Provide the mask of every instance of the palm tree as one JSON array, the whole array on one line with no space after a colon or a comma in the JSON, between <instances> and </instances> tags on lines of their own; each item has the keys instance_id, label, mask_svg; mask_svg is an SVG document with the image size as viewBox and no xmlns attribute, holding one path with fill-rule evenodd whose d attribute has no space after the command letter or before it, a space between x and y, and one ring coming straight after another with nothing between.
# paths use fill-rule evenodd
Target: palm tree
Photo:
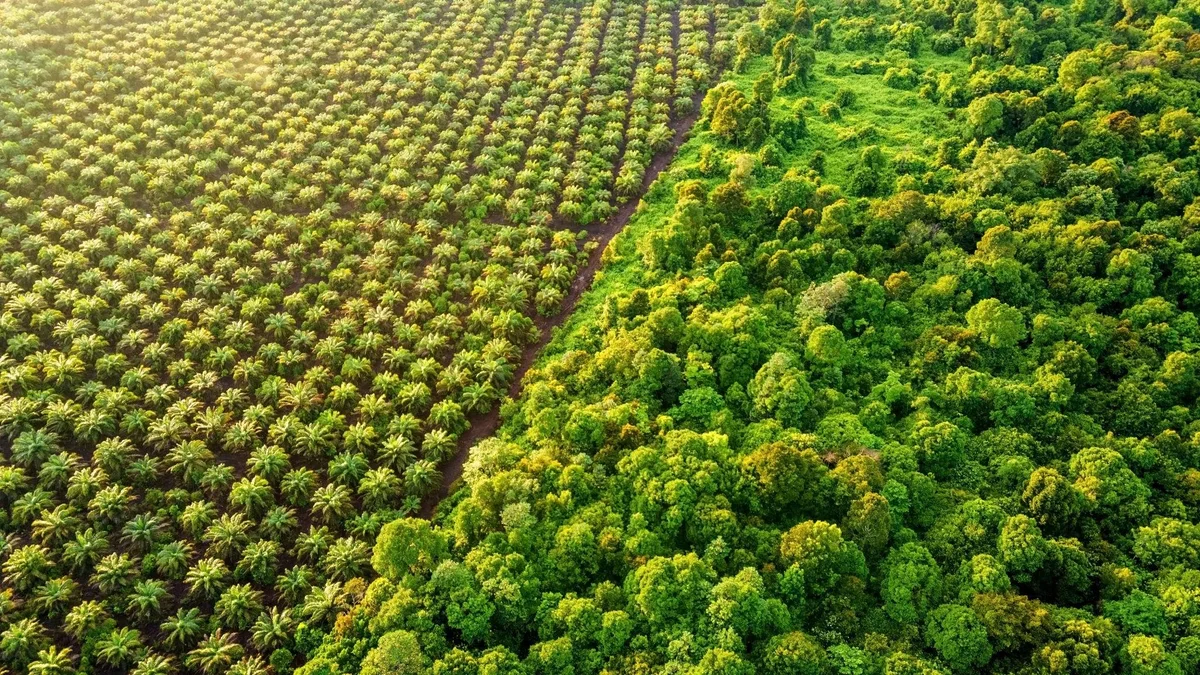
<instances>
[{"instance_id":1,"label":"palm tree","mask_svg":"<svg viewBox=\"0 0 1200 675\"><path fill-rule=\"evenodd\" d=\"M295 529L298 523L294 509L282 506L277 506L266 513L259 525L260 532L264 537L276 541L284 539Z\"/></svg>"},{"instance_id":2,"label":"palm tree","mask_svg":"<svg viewBox=\"0 0 1200 675\"><path fill-rule=\"evenodd\" d=\"M423 457L435 465L443 461L454 453L455 447L454 439L445 431L437 427L427 432L423 440L421 449Z\"/></svg>"},{"instance_id":3,"label":"palm tree","mask_svg":"<svg viewBox=\"0 0 1200 675\"><path fill-rule=\"evenodd\" d=\"M10 459L13 463L27 468L39 466L46 459L61 449L58 444L58 435L53 432L40 429L35 429L19 434L12 443Z\"/></svg>"},{"instance_id":4,"label":"palm tree","mask_svg":"<svg viewBox=\"0 0 1200 675\"><path fill-rule=\"evenodd\" d=\"M367 544L352 537L340 538L330 547L323 560L323 566L329 577L336 580L345 581L362 574L370 562L371 550Z\"/></svg>"},{"instance_id":5,"label":"palm tree","mask_svg":"<svg viewBox=\"0 0 1200 675\"><path fill-rule=\"evenodd\" d=\"M73 507L65 504L60 504L51 511L43 511L41 517L32 522L32 537L45 545L56 547L69 538L79 525L79 520Z\"/></svg>"},{"instance_id":6,"label":"palm tree","mask_svg":"<svg viewBox=\"0 0 1200 675\"><path fill-rule=\"evenodd\" d=\"M199 485L206 493L215 498L228 492L235 476L233 467L222 463L218 463L206 469L199 479Z\"/></svg>"},{"instance_id":7,"label":"palm tree","mask_svg":"<svg viewBox=\"0 0 1200 675\"><path fill-rule=\"evenodd\" d=\"M252 420L243 418L232 424L224 433L222 440L222 445L225 450L233 452L243 451L251 447L257 442L259 428Z\"/></svg>"},{"instance_id":8,"label":"palm tree","mask_svg":"<svg viewBox=\"0 0 1200 675\"><path fill-rule=\"evenodd\" d=\"M115 669L121 669L137 661L143 651L140 632L135 629L124 627L119 627L97 640L95 653L99 661Z\"/></svg>"},{"instance_id":9,"label":"palm tree","mask_svg":"<svg viewBox=\"0 0 1200 675\"><path fill-rule=\"evenodd\" d=\"M402 481L390 467L384 466L366 472L361 481L358 488L358 493L362 499L365 508L376 510L387 508L402 492Z\"/></svg>"},{"instance_id":10,"label":"palm tree","mask_svg":"<svg viewBox=\"0 0 1200 675\"><path fill-rule=\"evenodd\" d=\"M96 494L88 503L88 518L94 522L104 522L118 525L124 518L136 497L131 487L120 485L110 485L99 490Z\"/></svg>"},{"instance_id":11,"label":"palm tree","mask_svg":"<svg viewBox=\"0 0 1200 675\"><path fill-rule=\"evenodd\" d=\"M257 649L264 653L285 645L289 640L293 626L293 622L289 614L276 607L272 607L269 612L262 612L252 627L251 638L252 642Z\"/></svg>"},{"instance_id":12,"label":"palm tree","mask_svg":"<svg viewBox=\"0 0 1200 675\"><path fill-rule=\"evenodd\" d=\"M198 536L210 526L216 517L217 509L211 502L202 500L190 503L183 511L179 518L181 526L194 537Z\"/></svg>"},{"instance_id":13,"label":"palm tree","mask_svg":"<svg viewBox=\"0 0 1200 675\"><path fill-rule=\"evenodd\" d=\"M111 553L102 558L96 565L95 572L91 575L89 583L104 594L112 595L124 591L136 576L137 568L133 561L126 553Z\"/></svg>"},{"instance_id":14,"label":"palm tree","mask_svg":"<svg viewBox=\"0 0 1200 675\"><path fill-rule=\"evenodd\" d=\"M307 565L296 565L283 572L275 582L275 588L289 604L294 605L301 601L310 590L315 579L315 575Z\"/></svg>"},{"instance_id":15,"label":"palm tree","mask_svg":"<svg viewBox=\"0 0 1200 675\"><path fill-rule=\"evenodd\" d=\"M185 664L190 668L198 669L206 675L213 675L220 672L226 672L236 660L240 659L244 651L241 645L236 642L234 634L227 633L218 628L214 633L205 638L196 648L190 651L185 659Z\"/></svg>"},{"instance_id":16,"label":"palm tree","mask_svg":"<svg viewBox=\"0 0 1200 675\"><path fill-rule=\"evenodd\" d=\"M346 595L341 584L334 581L329 581L322 587L312 589L305 598L304 602L299 611L309 622L319 625L331 619L340 611L346 607Z\"/></svg>"},{"instance_id":17,"label":"palm tree","mask_svg":"<svg viewBox=\"0 0 1200 675\"><path fill-rule=\"evenodd\" d=\"M189 594L208 599L215 598L224 590L229 574L229 569L224 561L216 558L202 558L186 574L184 581L189 586Z\"/></svg>"},{"instance_id":18,"label":"palm tree","mask_svg":"<svg viewBox=\"0 0 1200 675\"><path fill-rule=\"evenodd\" d=\"M247 628L256 616L262 611L262 592L253 589L247 584L236 584L229 587L220 597L215 606L216 615L223 626L237 630Z\"/></svg>"},{"instance_id":19,"label":"palm tree","mask_svg":"<svg viewBox=\"0 0 1200 675\"><path fill-rule=\"evenodd\" d=\"M240 513L226 514L221 515L217 520L205 530L202 540L209 545L208 554L221 558L226 558L240 551L249 541L249 534L252 524Z\"/></svg>"},{"instance_id":20,"label":"palm tree","mask_svg":"<svg viewBox=\"0 0 1200 675\"><path fill-rule=\"evenodd\" d=\"M334 434L332 429L325 423L319 420L313 423L301 425L296 434L295 447L304 455L310 457L319 457L334 446Z\"/></svg>"},{"instance_id":21,"label":"palm tree","mask_svg":"<svg viewBox=\"0 0 1200 675\"><path fill-rule=\"evenodd\" d=\"M62 562L65 562L72 572L82 572L94 565L108 550L108 539L101 533L90 527L82 532L76 532L76 538L62 546Z\"/></svg>"},{"instance_id":22,"label":"palm tree","mask_svg":"<svg viewBox=\"0 0 1200 675\"><path fill-rule=\"evenodd\" d=\"M312 382L305 379L297 382L284 384L281 388L281 394L279 400L279 406L286 409L301 413L311 410L321 403L323 397Z\"/></svg>"},{"instance_id":23,"label":"palm tree","mask_svg":"<svg viewBox=\"0 0 1200 675\"><path fill-rule=\"evenodd\" d=\"M175 580L181 579L186 572L193 552L193 548L190 542L171 541L163 545L154 555L155 570L161 576L168 579Z\"/></svg>"},{"instance_id":24,"label":"palm tree","mask_svg":"<svg viewBox=\"0 0 1200 675\"><path fill-rule=\"evenodd\" d=\"M46 631L40 622L32 618L26 618L13 621L0 635L0 655L6 661L19 669L32 660L43 647L46 640Z\"/></svg>"},{"instance_id":25,"label":"palm tree","mask_svg":"<svg viewBox=\"0 0 1200 675\"><path fill-rule=\"evenodd\" d=\"M34 488L13 502L11 509L11 514L14 524L21 525L30 525L35 518L54 506L54 494L40 488Z\"/></svg>"},{"instance_id":26,"label":"palm tree","mask_svg":"<svg viewBox=\"0 0 1200 675\"><path fill-rule=\"evenodd\" d=\"M86 505L109 481L108 474L101 468L85 467L74 472L69 479L66 493L67 499L78 506Z\"/></svg>"},{"instance_id":27,"label":"palm tree","mask_svg":"<svg viewBox=\"0 0 1200 675\"><path fill-rule=\"evenodd\" d=\"M172 675L176 670L176 665L173 657L162 655L153 652L149 652L142 657L134 668L130 671L130 675Z\"/></svg>"},{"instance_id":28,"label":"palm tree","mask_svg":"<svg viewBox=\"0 0 1200 675\"><path fill-rule=\"evenodd\" d=\"M327 527L310 526L309 531L298 536L292 554L297 557L315 561L323 556L333 541L333 536Z\"/></svg>"},{"instance_id":29,"label":"palm tree","mask_svg":"<svg viewBox=\"0 0 1200 675\"><path fill-rule=\"evenodd\" d=\"M254 476L244 477L235 483L230 490L229 500L230 506L240 509L249 517L253 518L267 510L274 503L274 496L272 486L262 476Z\"/></svg>"},{"instance_id":30,"label":"palm tree","mask_svg":"<svg viewBox=\"0 0 1200 675\"><path fill-rule=\"evenodd\" d=\"M4 563L2 568L6 581L19 591L27 591L48 579L54 568L50 550L43 546L37 545L27 545L13 551Z\"/></svg>"},{"instance_id":31,"label":"palm tree","mask_svg":"<svg viewBox=\"0 0 1200 675\"><path fill-rule=\"evenodd\" d=\"M352 494L347 486L340 484L330 484L316 490L313 496L312 514L321 516L326 522L333 522L347 516L353 509Z\"/></svg>"},{"instance_id":32,"label":"palm tree","mask_svg":"<svg viewBox=\"0 0 1200 675\"><path fill-rule=\"evenodd\" d=\"M261 583L267 583L273 580L275 573L275 566L282 548L278 542L270 540L261 540L249 544L244 550L235 570L235 575L239 578L250 578Z\"/></svg>"},{"instance_id":33,"label":"palm tree","mask_svg":"<svg viewBox=\"0 0 1200 675\"><path fill-rule=\"evenodd\" d=\"M82 461L78 454L67 452L60 452L47 458L43 463L38 472L38 485L46 490L57 491L64 488L73 472L82 467Z\"/></svg>"},{"instance_id":34,"label":"palm tree","mask_svg":"<svg viewBox=\"0 0 1200 675\"><path fill-rule=\"evenodd\" d=\"M260 476L267 481L273 483L281 479L290 467L290 457L282 448L276 445L268 445L253 450L247 462L247 470L256 476Z\"/></svg>"},{"instance_id":35,"label":"palm tree","mask_svg":"<svg viewBox=\"0 0 1200 675\"><path fill-rule=\"evenodd\" d=\"M69 577L58 577L47 581L38 587L30 601L30 605L35 611L49 619L54 620L60 618L73 605L75 597L78 591L78 584Z\"/></svg>"},{"instance_id":36,"label":"palm tree","mask_svg":"<svg viewBox=\"0 0 1200 675\"><path fill-rule=\"evenodd\" d=\"M103 469L111 476L121 477L124 472L135 449L132 443L126 439L113 439L109 438L96 445L93 458L93 464Z\"/></svg>"},{"instance_id":37,"label":"palm tree","mask_svg":"<svg viewBox=\"0 0 1200 675\"><path fill-rule=\"evenodd\" d=\"M70 648L62 648L52 645L38 652L36 659L29 664L28 671L31 675L71 675L75 673L73 656Z\"/></svg>"},{"instance_id":38,"label":"palm tree","mask_svg":"<svg viewBox=\"0 0 1200 675\"><path fill-rule=\"evenodd\" d=\"M418 495L425 495L437 484L441 477L440 473L433 462L425 458L414 462L404 472L405 483L408 490L412 493Z\"/></svg>"},{"instance_id":39,"label":"palm tree","mask_svg":"<svg viewBox=\"0 0 1200 675\"><path fill-rule=\"evenodd\" d=\"M185 648L195 643L203 633L205 622L199 608L179 608L176 614L160 624L166 644L173 648Z\"/></svg>"},{"instance_id":40,"label":"palm tree","mask_svg":"<svg viewBox=\"0 0 1200 675\"><path fill-rule=\"evenodd\" d=\"M84 600L69 611L63 621L63 626L66 633L77 640L82 639L83 635L102 624L107 618L107 613L101 603L93 600Z\"/></svg>"},{"instance_id":41,"label":"palm tree","mask_svg":"<svg viewBox=\"0 0 1200 675\"><path fill-rule=\"evenodd\" d=\"M370 466L365 457L356 453L348 452L340 455L328 463L328 475L336 482L350 486L356 485L364 474L368 471Z\"/></svg>"},{"instance_id":42,"label":"palm tree","mask_svg":"<svg viewBox=\"0 0 1200 675\"><path fill-rule=\"evenodd\" d=\"M229 675L268 675L274 672L264 661L262 655L254 654L255 655L246 656L241 659L230 668Z\"/></svg>"},{"instance_id":43,"label":"palm tree","mask_svg":"<svg viewBox=\"0 0 1200 675\"><path fill-rule=\"evenodd\" d=\"M136 616L139 620L146 621L153 619L162 611L163 602L168 596L166 584L158 580L144 580L136 582L127 602L126 611Z\"/></svg>"},{"instance_id":44,"label":"palm tree","mask_svg":"<svg viewBox=\"0 0 1200 675\"><path fill-rule=\"evenodd\" d=\"M470 384L464 387L460 395L464 409L469 413L485 413L490 409L496 397L496 389L488 382Z\"/></svg>"},{"instance_id":45,"label":"palm tree","mask_svg":"<svg viewBox=\"0 0 1200 675\"><path fill-rule=\"evenodd\" d=\"M136 514L122 529L122 541L137 553L149 550L155 543L164 526L157 517L144 514Z\"/></svg>"},{"instance_id":46,"label":"palm tree","mask_svg":"<svg viewBox=\"0 0 1200 675\"><path fill-rule=\"evenodd\" d=\"M319 477L313 470L303 467L289 471L282 479L280 487L281 493L288 503L297 506L304 506L308 504L316 488Z\"/></svg>"},{"instance_id":47,"label":"palm tree","mask_svg":"<svg viewBox=\"0 0 1200 675\"><path fill-rule=\"evenodd\" d=\"M401 471L416 459L417 449L414 443L408 436L398 435L389 438L378 453L378 459L381 464Z\"/></svg>"}]
</instances>

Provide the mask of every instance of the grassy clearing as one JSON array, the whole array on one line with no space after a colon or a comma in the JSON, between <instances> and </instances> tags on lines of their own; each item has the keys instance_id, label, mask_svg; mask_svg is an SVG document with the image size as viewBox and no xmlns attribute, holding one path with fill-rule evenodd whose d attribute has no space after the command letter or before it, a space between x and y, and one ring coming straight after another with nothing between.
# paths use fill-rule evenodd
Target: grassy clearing
<instances>
[{"instance_id":1,"label":"grassy clearing","mask_svg":"<svg viewBox=\"0 0 1200 675\"><path fill-rule=\"evenodd\" d=\"M805 91L776 95L771 104L773 113L781 114L797 105L804 107L809 134L797 147L784 154L783 167L806 166L817 150L826 156L825 184L845 185L865 145L878 145L889 158L904 151L927 156L936 151L936 139L950 137L957 123L947 114L949 110L919 96L916 91L892 88L883 83L883 72L856 73L851 69L857 61L881 60L878 54L864 51L820 52L814 70L816 76ZM675 206L674 185L683 179L696 177L701 148L707 144L721 145L720 139L697 124L697 132L680 148L669 169L662 173L646 195L627 227L611 241L604 268L598 273L590 290L584 294L572 316L560 327L538 361L538 365L575 346L574 336L594 322L595 314L609 295L646 285L646 271L636 244L668 218ZM914 59L917 73L931 69L937 72L965 73L967 65L960 55L943 56L929 53ZM748 93L757 77L772 70L770 57L758 57L731 80ZM821 105L833 101L840 89L852 92L856 103L843 109L840 119L828 119L820 114Z\"/></svg>"}]
</instances>

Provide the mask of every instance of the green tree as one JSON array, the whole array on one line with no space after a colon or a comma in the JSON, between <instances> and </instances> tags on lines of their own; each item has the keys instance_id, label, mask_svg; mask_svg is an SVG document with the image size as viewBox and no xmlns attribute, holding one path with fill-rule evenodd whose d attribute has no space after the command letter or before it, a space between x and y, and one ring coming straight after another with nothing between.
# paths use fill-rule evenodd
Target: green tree
<instances>
[{"instance_id":1,"label":"green tree","mask_svg":"<svg viewBox=\"0 0 1200 675\"><path fill-rule=\"evenodd\" d=\"M943 604L930 613L925 632L927 643L938 652L939 656L957 672L975 672L988 664L993 652L986 629L970 608L955 604Z\"/></svg>"}]
</instances>

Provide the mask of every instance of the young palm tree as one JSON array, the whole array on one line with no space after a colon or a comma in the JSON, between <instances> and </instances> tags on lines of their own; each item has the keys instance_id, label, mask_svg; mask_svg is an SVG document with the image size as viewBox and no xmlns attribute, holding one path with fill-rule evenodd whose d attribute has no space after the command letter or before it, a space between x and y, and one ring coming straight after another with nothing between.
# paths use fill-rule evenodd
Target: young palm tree
<instances>
[{"instance_id":1,"label":"young palm tree","mask_svg":"<svg viewBox=\"0 0 1200 675\"><path fill-rule=\"evenodd\" d=\"M63 546L61 559L68 566L72 572L83 572L100 560L103 555L108 551L109 543L105 535L90 527L82 532L76 532L74 540L68 542Z\"/></svg>"},{"instance_id":2,"label":"young palm tree","mask_svg":"<svg viewBox=\"0 0 1200 675\"><path fill-rule=\"evenodd\" d=\"M271 483L278 482L290 468L290 457L281 447L274 445L268 445L253 450L247 462L247 470L256 476L260 477Z\"/></svg>"},{"instance_id":3,"label":"young palm tree","mask_svg":"<svg viewBox=\"0 0 1200 675\"><path fill-rule=\"evenodd\" d=\"M414 461L417 455L417 448L409 437L402 435L396 435L388 439L378 453L378 461L385 466L401 471Z\"/></svg>"},{"instance_id":4,"label":"young palm tree","mask_svg":"<svg viewBox=\"0 0 1200 675\"><path fill-rule=\"evenodd\" d=\"M186 574L184 581L188 586L190 595L194 595L207 599L215 598L225 589L229 575L229 570L224 561L216 558L202 558Z\"/></svg>"},{"instance_id":5,"label":"young palm tree","mask_svg":"<svg viewBox=\"0 0 1200 675\"><path fill-rule=\"evenodd\" d=\"M323 557L323 567L330 578L341 581L345 581L356 576L360 576L370 564L371 550L367 544L352 537L347 537L336 540Z\"/></svg>"},{"instance_id":6,"label":"young palm tree","mask_svg":"<svg viewBox=\"0 0 1200 675\"><path fill-rule=\"evenodd\" d=\"M78 507L83 507L104 487L108 484L109 480L108 474L101 468L85 467L75 471L68 480L66 496L68 500Z\"/></svg>"},{"instance_id":7,"label":"young palm tree","mask_svg":"<svg viewBox=\"0 0 1200 675\"><path fill-rule=\"evenodd\" d=\"M52 455L60 451L58 435L51 431L35 429L20 434L13 440L10 458L13 463L28 468L35 468Z\"/></svg>"},{"instance_id":8,"label":"young palm tree","mask_svg":"<svg viewBox=\"0 0 1200 675\"><path fill-rule=\"evenodd\" d=\"M216 616L223 626L237 630L247 628L258 614L262 611L262 592L253 589L247 584L236 584L229 587L221 596L215 604Z\"/></svg>"},{"instance_id":9,"label":"young palm tree","mask_svg":"<svg viewBox=\"0 0 1200 675\"><path fill-rule=\"evenodd\" d=\"M270 540L261 540L249 544L244 550L235 570L235 575L239 578L249 578L261 583L269 583L275 577L275 567L282 548L278 542Z\"/></svg>"},{"instance_id":10,"label":"young palm tree","mask_svg":"<svg viewBox=\"0 0 1200 675\"><path fill-rule=\"evenodd\" d=\"M359 484L358 493L362 499L365 508L375 510L387 508L396 499L402 494L402 481L390 467L385 466L367 471Z\"/></svg>"},{"instance_id":11,"label":"young palm tree","mask_svg":"<svg viewBox=\"0 0 1200 675\"><path fill-rule=\"evenodd\" d=\"M157 517L145 514L136 514L122 529L122 542L135 552L141 552L148 551L154 545L164 526Z\"/></svg>"},{"instance_id":12,"label":"young palm tree","mask_svg":"<svg viewBox=\"0 0 1200 675\"><path fill-rule=\"evenodd\" d=\"M202 533L213 523L218 512L214 504L208 501L195 501L187 505L179 517L180 524L184 530L194 537L198 537Z\"/></svg>"},{"instance_id":13,"label":"young palm tree","mask_svg":"<svg viewBox=\"0 0 1200 675\"><path fill-rule=\"evenodd\" d=\"M179 608L176 614L160 624L166 645L173 648L186 648L195 643L203 633L206 623L198 608Z\"/></svg>"},{"instance_id":14,"label":"young palm tree","mask_svg":"<svg viewBox=\"0 0 1200 675\"><path fill-rule=\"evenodd\" d=\"M230 668L229 675L268 675L273 672L272 668L268 666L261 655L253 654L242 658Z\"/></svg>"},{"instance_id":15,"label":"young palm tree","mask_svg":"<svg viewBox=\"0 0 1200 675\"><path fill-rule=\"evenodd\" d=\"M43 546L37 545L28 545L17 549L12 552L1 568L8 583L12 585L17 591L27 591L49 578L54 568L54 564L50 550Z\"/></svg>"},{"instance_id":16,"label":"young palm tree","mask_svg":"<svg viewBox=\"0 0 1200 675\"><path fill-rule=\"evenodd\" d=\"M70 648L62 648L52 645L38 652L37 658L28 665L28 672L32 675L71 675L75 673L73 656Z\"/></svg>"},{"instance_id":17,"label":"young palm tree","mask_svg":"<svg viewBox=\"0 0 1200 675\"><path fill-rule=\"evenodd\" d=\"M25 618L12 622L0 635L0 655L4 660L20 669L30 662L45 645L46 639L46 631L43 625L34 618Z\"/></svg>"},{"instance_id":18,"label":"young palm tree","mask_svg":"<svg viewBox=\"0 0 1200 675\"><path fill-rule=\"evenodd\" d=\"M157 617L161 612L169 596L165 583L159 580L142 580L135 584L128 598L126 606L126 612L133 615L142 621L148 621Z\"/></svg>"},{"instance_id":19,"label":"young palm tree","mask_svg":"<svg viewBox=\"0 0 1200 675\"><path fill-rule=\"evenodd\" d=\"M261 652L267 652L287 644L290 638L293 626L292 620L288 613L281 610L277 607L272 607L269 612L262 612L252 627L251 639L254 646Z\"/></svg>"},{"instance_id":20,"label":"young palm tree","mask_svg":"<svg viewBox=\"0 0 1200 675\"><path fill-rule=\"evenodd\" d=\"M36 589L30 601L30 606L41 615L51 620L56 620L62 617L73 604L78 591L78 583L69 577L59 577L47 581Z\"/></svg>"},{"instance_id":21,"label":"young palm tree","mask_svg":"<svg viewBox=\"0 0 1200 675\"><path fill-rule=\"evenodd\" d=\"M104 608L99 602L92 600L84 600L70 610L64 619L63 626L66 633L78 641L89 631L101 625L107 618L107 613Z\"/></svg>"},{"instance_id":22,"label":"young palm tree","mask_svg":"<svg viewBox=\"0 0 1200 675\"><path fill-rule=\"evenodd\" d=\"M169 471L183 480L186 485L195 485L214 459L214 455L202 441L186 441L171 449L166 456Z\"/></svg>"},{"instance_id":23,"label":"young palm tree","mask_svg":"<svg viewBox=\"0 0 1200 675\"><path fill-rule=\"evenodd\" d=\"M340 582L329 581L322 587L312 589L305 598L304 602L299 611L309 622L319 625L333 619L337 613L346 607L347 597Z\"/></svg>"},{"instance_id":24,"label":"young palm tree","mask_svg":"<svg viewBox=\"0 0 1200 675\"><path fill-rule=\"evenodd\" d=\"M189 541L171 541L161 547L154 556L155 571L161 576L167 579L176 580L181 579L186 572L194 549Z\"/></svg>"},{"instance_id":25,"label":"young palm tree","mask_svg":"<svg viewBox=\"0 0 1200 675\"><path fill-rule=\"evenodd\" d=\"M316 577L312 570L306 565L296 565L283 572L275 582L275 588L291 606L298 603L307 595L313 584Z\"/></svg>"},{"instance_id":26,"label":"young palm tree","mask_svg":"<svg viewBox=\"0 0 1200 675\"><path fill-rule=\"evenodd\" d=\"M22 526L31 524L41 514L54 506L55 500L53 494L40 488L34 488L13 502L11 508L11 518L14 524Z\"/></svg>"},{"instance_id":27,"label":"young palm tree","mask_svg":"<svg viewBox=\"0 0 1200 675\"><path fill-rule=\"evenodd\" d=\"M319 516L329 523L339 520L350 514L353 509L352 494L347 486L339 484L330 484L316 490L313 496L313 502L311 510L314 516Z\"/></svg>"},{"instance_id":28,"label":"young palm tree","mask_svg":"<svg viewBox=\"0 0 1200 675\"><path fill-rule=\"evenodd\" d=\"M445 431L439 428L433 428L427 432L422 442L421 451L424 458L435 466L454 454L455 446L454 439Z\"/></svg>"},{"instance_id":29,"label":"young palm tree","mask_svg":"<svg viewBox=\"0 0 1200 675\"><path fill-rule=\"evenodd\" d=\"M222 463L218 463L206 469L199 479L199 485L211 497L215 499L227 494L234 480L235 476L233 467Z\"/></svg>"},{"instance_id":30,"label":"young palm tree","mask_svg":"<svg viewBox=\"0 0 1200 675\"><path fill-rule=\"evenodd\" d=\"M352 487L356 485L369 469L370 465L363 455L350 452L346 452L329 461L328 470L329 477L338 483Z\"/></svg>"},{"instance_id":31,"label":"young palm tree","mask_svg":"<svg viewBox=\"0 0 1200 675\"><path fill-rule=\"evenodd\" d=\"M208 554L219 558L226 559L239 552L249 541L249 534L252 524L242 513L231 514L227 513L221 515L217 520L205 530L202 541L208 545Z\"/></svg>"},{"instance_id":32,"label":"young palm tree","mask_svg":"<svg viewBox=\"0 0 1200 675\"><path fill-rule=\"evenodd\" d=\"M437 484L441 477L440 472L435 468L435 464L431 460L423 459L415 462L406 469L404 475L406 487L410 492L416 495L425 495Z\"/></svg>"},{"instance_id":33,"label":"young palm tree","mask_svg":"<svg viewBox=\"0 0 1200 675\"><path fill-rule=\"evenodd\" d=\"M140 632L135 629L123 627L114 629L99 639L96 644L96 656L100 662L118 670L122 669L137 661L144 651Z\"/></svg>"},{"instance_id":34,"label":"young palm tree","mask_svg":"<svg viewBox=\"0 0 1200 675\"><path fill-rule=\"evenodd\" d=\"M298 523L294 509L282 506L277 506L266 513L259 525L259 530L262 536L273 541L280 541L286 538L296 528Z\"/></svg>"},{"instance_id":35,"label":"young palm tree","mask_svg":"<svg viewBox=\"0 0 1200 675\"><path fill-rule=\"evenodd\" d=\"M103 594L111 595L123 592L130 585L137 574L137 567L134 562L126 553L111 553L102 558L96 565L94 573L90 577L89 583Z\"/></svg>"},{"instance_id":36,"label":"young palm tree","mask_svg":"<svg viewBox=\"0 0 1200 675\"><path fill-rule=\"evenodd\" d=\"M312 497L318 483L319 477L313 470L303 467L289 471L281 480L280 491L285 500L293 506L306 506Z\"/></svg>"},{"instance_id":37,"label":"young palm tree","mask_svg":"<svg viewBox=\"0 0 1200 675\"><path fill-rule=\"evenodd\" d=\"M200 670L205 675L214 675L218 673L227 672L234 662L241 658L244 651L242 646L236 642L235 635L218 629L207 637L194 649L189 652L185 659L185 665L191 668Z\"/></svg>"},{"instance_id":38,"label":"young palm tree","mask_svg":"<svg viewBox=\"0 0 1200 675\"><path fill-rule=\"evenodd\" d=\"M94 522L101 522L116 525L121 524L136 498L131 487L119 485L110 485L99 490L88 503L88 518Z\"/></svg>"},{"instance_id":39,"label":"young palm tree","mask_svg":"<svg viewBox=\"0 0 1200 675\"><path fill-rule=\"evenodd\" d=\"M79 525L79 520L73 507L65 504L60 504L51 511L43 511L40 517L34 520L32 524L32 536L42 544L52 547L56 547L69 538Z\"/></svg>"},{"instance_id":40,"label":"young palm tree","mask_svg":"<svg viewBox=\"0 0 1200 675\"><path fill-rule=\"evenodd\" d=\"M146 654L140 659L135 667L130 671L130 675L173 675L176 671L176 666L174 658L170 656L157 654L151 651Z\"/></svg>"},{"instance_id":41,"label":"young palm tree","mask_svg":"<svg viewBox=\"0 0 1200 675\"><path fill-rule=\"evenodd\" d=\"M327 527L310 526L309 531L298 536L292 554L298 558L315 561L321 558L333 543L334 538Z\"/></svg>"},{"instance_id":42,"label":"young palm tree","mask_svg":"<svg viewBox=\"0 0 1200 675\"><path fill-rule=\"evenodd\" d=\"M274 502L274 492L270 484L265 478L256 475L254 476L244 477L235 483L230 490L229 499L230 506L242 510L249 518L254 518L267 510Z\"/></svg>"}]
</instances>

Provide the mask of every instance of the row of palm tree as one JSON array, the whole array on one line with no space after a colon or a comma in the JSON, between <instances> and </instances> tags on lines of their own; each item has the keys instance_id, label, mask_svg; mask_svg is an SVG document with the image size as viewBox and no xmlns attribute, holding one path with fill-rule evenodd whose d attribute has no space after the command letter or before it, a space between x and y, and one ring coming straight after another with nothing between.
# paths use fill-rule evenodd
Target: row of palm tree
<instances>
[{"instance_id":1,"label":"row of palm tree","mask_svg":"<svg viewBox=\"0 0 1200 675\"><path fill-rule=\"evenodd\" d=\"M635 194L653 155L669 145L671 121L712 74L706 57L734 23L735 11L688 0L478 3L471 0L223 1L66 3L36 0L0 16L0 38L19 65L0 74L0 506L0 663L28 672L285 672L304 648L299 626L326 629L371 575L370 548L383 523L413 511L441 482L440 465L454 454L472 416L492 410L511 385L524 348L538 338L535 316L556 313L586 255L583 233L560 225L593 223Z\"/></svg>"}]
</instances>

